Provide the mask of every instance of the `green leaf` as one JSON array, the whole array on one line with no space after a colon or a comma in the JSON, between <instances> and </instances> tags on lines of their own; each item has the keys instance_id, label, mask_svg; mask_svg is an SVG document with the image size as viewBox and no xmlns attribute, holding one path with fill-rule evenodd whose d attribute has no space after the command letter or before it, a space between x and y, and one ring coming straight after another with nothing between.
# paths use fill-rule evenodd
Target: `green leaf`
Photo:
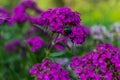
<instances>
[{"instance_id":1,"label":"green leaf","mask_svg":"<svg viewBox=\"0 0 120 80\"><path fill-rule=\"evenodd\" d=\"M33 63L37 63L36 55L32 52L31 51L28 45L26 45L27 51L29 55L29 56Z\"/></svg>"},{"instance_id":2,"label":"green leaf","mask_svg":"<svg viewBox=\"0 0 120 80\"><path fill-rule=\"evenodd\" d=\"M14 55L10 57L6 60L5 59L5 63L12 63L16 61L22 61L22 57L19 55Z\"/></svg>"},{"instance_id":3,"label":"green leaf","mask_svg":"<svg viewBox=\"0 0 120 80\"><path fill-rule=\"evenodd\" d=\"M51 57L55 57L60 56L64 54L64 52L53 52L55 53L50 53L50 55Z\"/></svg>"},{"instance_id":4,"label":"green leaf","mask_svg":"<svg viewBox=\"0 0 120 80\"><path fill-rule=\"evenodd\" d=\"M16 72L12 69L9 67L8 66L8 70L10 74L13 79L11 80L20 80L20 78Z\"/></svg>"}]
</instances>

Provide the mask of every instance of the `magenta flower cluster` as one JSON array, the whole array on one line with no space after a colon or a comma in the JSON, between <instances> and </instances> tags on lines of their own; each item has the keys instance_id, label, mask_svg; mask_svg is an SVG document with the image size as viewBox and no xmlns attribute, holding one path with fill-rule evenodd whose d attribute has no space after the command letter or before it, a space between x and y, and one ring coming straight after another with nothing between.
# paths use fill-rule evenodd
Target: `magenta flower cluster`
<instances>
[{"instance_id":1,"label":"magenta flower cluster","mask_svg":"<svg viewBox=\"0 0 120 80\"><path fill-rule=\"evenodd\" d=\"M69 76L69 74L67 70L65 70L62 68L61 67L59 64L54 62L53 64L51 61L52 60L45 60L40 64L35 64L33 68L31 68L29 72L32 74L37 76L37 78L35 79L40 80L71 80Z\"/></svg>"},{"instance_id":2,"label":"magenta flower cluster","mask_svg":"<svg viewBox=\"0 0 120 80\"><path fill-rule=\"evenodd\" d=\"M34 52L43 47L44 43L44 42L40 37L34 36L36 37L32 37L26 40L26 42L30 47L31 51Z\"/></svg>"},{"instance_id":3,"label":"magenta flower cluster","mask_svg":"<svg viewBox=\"0 0 120 80\"><path fill-rule=\"evenodd\" d=\"M6 23L11 26L12 24L11 20L11 16L10 12L9 12L5 9L1 7L0 8L0 24L2 24Z\"/></svg>"},{"instance_id":4,"label":"magenta flower cluster","mask_svg":"<svg viewBox=\"0 0 120 80\"><path fill-rule=\"evenodd\" d=\"M39 14L43 11L37 7L35 2L32 0L22 0L21 3L18 4L14 9L14 13L12 18L14 18L12 19L18 23L23 23L27 21L28 20L33 23L37 22L36 21L35 17L28 14L27 11L28 9L32 9L34 11L38 14Z\"/></svg>"},{"instance_id":5,"label":"magenta flower cluster","mask_svg":"<svg viewBox=\"0 0 120 80\"><path fill-rule=\"evenodd\" d=\"M52 31L56 32L61 33L65 27L77 27L79 25L80 21L81 20L78 12L74 12L70 10L72 9L68 8L56 8L52 9L49 9L46 11L42 13L40 18L38 18L38 23L42 25L43 26L47 27L48 28Z\"/></svg>"},{"instance_id":6,"label":"magenta flower cluster","mask_svg":"<svg viewBox=\"0 0 120 80\"><path fill-rule=\"evenodd\" d=\"M74 27L72 28L72 32L69 34L64 33L65 36L71 39L72 42L76 44L82 44L85 40L87 36L88 36L90 32L88 28L82 25L78 26L80 27Z\"/></svg>"},{"instance_id":7,"label":"magenta flower cluster","mask_svg":"<svg viewBox=\"0 0 120 80\"><path fill-rule=\"evenodd\" d=\"M20 40L16 39L14 39L12 40L5 45L5 50L9 52L14 51L18 52L19 50L19 46L20 48L21 44Z\"/></svg>"},{"instance_id":8,"label":"magenta flower cluster","mask_svg":"<svg viewBox=\"0 0 120 80\"><path fill-rule=\"evenodd\" d=\"M85 56L81 57L74 57L72 58L72 62L70 64L71 69L74 70L74 71L77 75L78 79L83 80L119 80L120 78L120 50L119 52L118 48L114 47L113 45L109 43L104 43L106 44L101 44L97 45L95 49L92 51L86 54Z\"/></svg>"},{"instance_id":9,"label":"magenta flower cluster","mask_svg":"<svg viewBox=\"0 0 120 80\"><path fill-rule=\"evenodd\" d=\"M40 18L37 19L38 24L42 25L43 26L53 32L61 34L64 36L67 36L65 37L70 38L73 43L78 44L82 44L87 36L88 36L89 29L87 29L82 25L80 23L81 19L80 18L80 14L78 12L74 12L69 8L53 8L55 9L50 9L46 11L41 14Z\"/></svg>"}]
</instances>

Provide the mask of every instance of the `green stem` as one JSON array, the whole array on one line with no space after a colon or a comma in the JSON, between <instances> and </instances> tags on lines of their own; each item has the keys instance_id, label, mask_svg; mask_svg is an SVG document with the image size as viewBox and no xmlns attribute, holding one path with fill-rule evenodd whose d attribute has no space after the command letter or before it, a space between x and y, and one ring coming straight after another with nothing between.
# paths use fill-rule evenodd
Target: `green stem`
<instances>
[{"instance_id":1,"label":"green stem","mask_svg":"<svg viewBox=\"0 0 120 80\"><path fill-rule=\"evenodd\" d=\"M75 44L73 42L72 45L71 52L73 53L74 52L74 48Z\"/></svg>"},{"instance_id":2,"label":"green stem","mask_svg":"<svg viewBox=\"0 0 120 80\"><path fill-rule=\"evenodd\" d=\"M58 33L55 39L55 40L53 40L51 39L52 44L48 50L51 51L53 47L54 47L56 43L56 39L60 36L59 35ZM53 32L52 39L54 35L54 34Z\"/></svg>"},{"instance_id":3,"label":"green stem","mask_svg":"<svg viewBox=\"0 0 120 80\"><path fill-rule=\"evenodd\" d=\"M45 54L46 54L42 61L43 61L48 57L49 53L48 49L46 52L45 50Z\"/></svg>"},{"instance_id":4,"label":"green stem","mask_svg":"<svg viewBox=\"0 0 120 80\"><path fill-rule=\"evenodd\" d=\"M45 50L46 55L43 60L45 60L49 55L52 49L55 45L56 44L56 40L59 36L59 34L57 34L57 36L54 41L52 38L54 37L54 33L52 33L50 37L50 39L52 43L52 44L49 49L48 47L46 51Z\"/></svg>"}]
</instances>

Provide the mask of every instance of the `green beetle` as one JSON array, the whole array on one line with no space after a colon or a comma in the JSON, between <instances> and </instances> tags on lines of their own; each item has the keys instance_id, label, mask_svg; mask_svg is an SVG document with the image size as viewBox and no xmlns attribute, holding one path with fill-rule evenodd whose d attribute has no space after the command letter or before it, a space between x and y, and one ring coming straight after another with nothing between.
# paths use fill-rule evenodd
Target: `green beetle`
<instances>
[{"instance_id":1,"label":"green beetle","mask_svg":"<svg viewBox=\"0 0 120 80\"><path fill-rule=\"evenodd\" d=\"M64 31L66 34L70 34L72 31L70 27L66 27L65 29L64 27Z\"/></svg>"}]
</instances>

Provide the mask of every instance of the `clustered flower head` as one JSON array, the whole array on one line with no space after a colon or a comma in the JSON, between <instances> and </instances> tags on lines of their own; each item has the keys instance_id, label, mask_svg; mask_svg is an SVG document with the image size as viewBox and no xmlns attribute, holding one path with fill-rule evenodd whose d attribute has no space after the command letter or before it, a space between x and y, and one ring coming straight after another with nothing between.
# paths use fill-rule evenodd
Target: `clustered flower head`
<instances>
[{"instance_id":1,"label":"clustered flower head","mask_svg":"<svg viewBox=\"0 0 120 80\"><path fill-rule=\"evenodd\" d=\"M58 63L54 62L53 64L51 61L52 60L47 60L49 59L45 60L40 64L36 64L32 67L34 68L32 68L28 71L32 74L37 76L37 80L71 80L69 76L69 75L68 71L67 71L62 68L61 67Z\"/></svg>"},{"instance_id":2,"label":"clustered flower head","mask_svg":"<svg viewBox=\"0 0 120 80\"><path fill-rule=\"evenodd\" d=\"M28 20L33 23L34 22L36 22L36 18L35 17L28 14L27 15L27 10L30 9L31 9L37 13L37 14L41 14L42 12L42 10L37 7L36 3L32 0L22 0L21 3L17 4L19 5L14 8L14 13L12 18L14 18L12 19L18 23L23 23L27 21Z\"/></svg>"},{"instance_id":3,"label":"clustered flower head","mask_svg":"<svg viewBox=\"0 0 120 80\"><path fill-rule=\"evenodd\" d=\"M111 37L111 33L110 35L109 31L107 31L106 27L102 25L95 25L91 27L91 34L94 39L101 40L103 41L106 37L107 38Z\"/></svg>"},{"instance_id":4,"label":"clustered flower head","mask_svg":"<svg viewBox=\"0 0 120 80\"><path fill-rule=\"evenodd\" d=\"M38 24L42 25L43 26L53 32L61 34L69 38L70 38L73 43L79 44L83 43L86 37L87 35L88 37L89 29L85 28L86 27L80 24L81 19L80 18L80 14L77 12L73 12L70 8L66 8L62 7L64 8L58 8L50 9L46 11L41 14L40 18L38 18Z\"/></svg>"},{"instance_id":5,"label":"clustered flower head","mask_svg":"<svg viewBox=\"0 0 120 80\"><path fill-rule=\"evenodd\" d=\"M15 38L16 39L13 39L9 42L4 45L6 46L4 46L6 51L9 53L17 53L23 56L26 56L26 48L25 47L20 40Z\"/></svg>"},{"instance_id":6,"label":"clustered flower head","mask_svg":"<svg viewBox=\"0 0 120 80\"><path fill-rule=\"evenodd\" d=\"M69 38L70 38L73 43L78 44L82 44L85 40L87 36L88 36L90 32L88 28L82 25L78 26L80 27L76 27L72 28L72 29L70 34L66 34L64 31L64 35Z\"/></svg>"},{"instance_id":7,"label":"clustered flower head","mask_svg":"<svg viewBox=\"0 0 120 80\"><path fill-rule=\"evenodd\" d=\"M37 7L36 4L33 0L21 0L21 5L22 5L26 8L36 8Z\"/></svg>"},{"instance_id":8,"label":"clustered flower head","mask_svg":"<svg viewBox=\"0 0 120 80\"><path fill-rule=\"evenodd\" d=\"M5 50L9 52L13 51L17 51L18 52L21 45L21 44L20 40L16 39L14 39L12 40L5 45Z\"/></svg>"},{"instance_id":9,"label":"clustered flower head","mask_svg":"<svg viewBox=\"0 0 120 80\"><path fill-rule=\"evenodd\" d=\"M42 48L42 47L44 44L43 40L39 37L35 36L36 37L32 37L26 40L26 43L29 45L32 52L36 52L38 49Z\"/></svg>"},{"instance_id":10,"label":"clustered flower head","mask_svg":"<svg viewBox=\"0 0 120 80\"><path fill-rule=\"evenodd\" d=\"M112 38L116 40L120 40L120 23L115 23L111 26L111 30L110 31L112 35Z\"/></svg>"},{"instance_id":11,"label":"clustered flower head","mask_svg":"<svg viewBox=\"0 0 120 80\"><path fill-rule=\"evenodd\" d=\"M74 70L77 75L78 79L83 80L119 80L120 78L120 50L119 52L118 48L114 47L113 45L109 43L104 43L106 44L100 44L96 46L95 50L92 51L86 54L85 56L81 57L74 57L72 58L72 62L70 64L71 69Z\"/></svg>"},{"instance_id":12,"label":"clustered flower head","mask_svg":"<svg viewBox=\"0 0 120 80\"><path fill-rule=\"evenodd\" d=\"M12 22L11 17L10 11L9 13L6 9L5 9L1 7L0 8L0 24L2 24L6 23L11 26L12 24L11 20Z\"/></svg>"},{"instance_id":13,"label":"clustered flower head","mask_svg":"<svg viewBox=\"0 0 120 80\"><path fill-rule=\"evenodd\" d=\"M38 18L38 22L39 24L48 28L52 31L54 32L61 33L64 29L66 27L77 27L80 23L81 20L78 12L74 12L70 10L72 9L68 8L52 8L54 9L49 9L46 11L42 13L40 18Z\"/></svg>"},{"instance_id":14,"label":"clustered flower head","mask_svg":"<svg viewBox=\"0 0 120 80\"><path fill-rule=\"evenodd\" d=\"M25 8L23 6L19 5L18 6L14 8L13 20L17 22L18 23L22 23L26 21L27 21L27 14L25 14Z\"/></svg>"}]
</instances>

